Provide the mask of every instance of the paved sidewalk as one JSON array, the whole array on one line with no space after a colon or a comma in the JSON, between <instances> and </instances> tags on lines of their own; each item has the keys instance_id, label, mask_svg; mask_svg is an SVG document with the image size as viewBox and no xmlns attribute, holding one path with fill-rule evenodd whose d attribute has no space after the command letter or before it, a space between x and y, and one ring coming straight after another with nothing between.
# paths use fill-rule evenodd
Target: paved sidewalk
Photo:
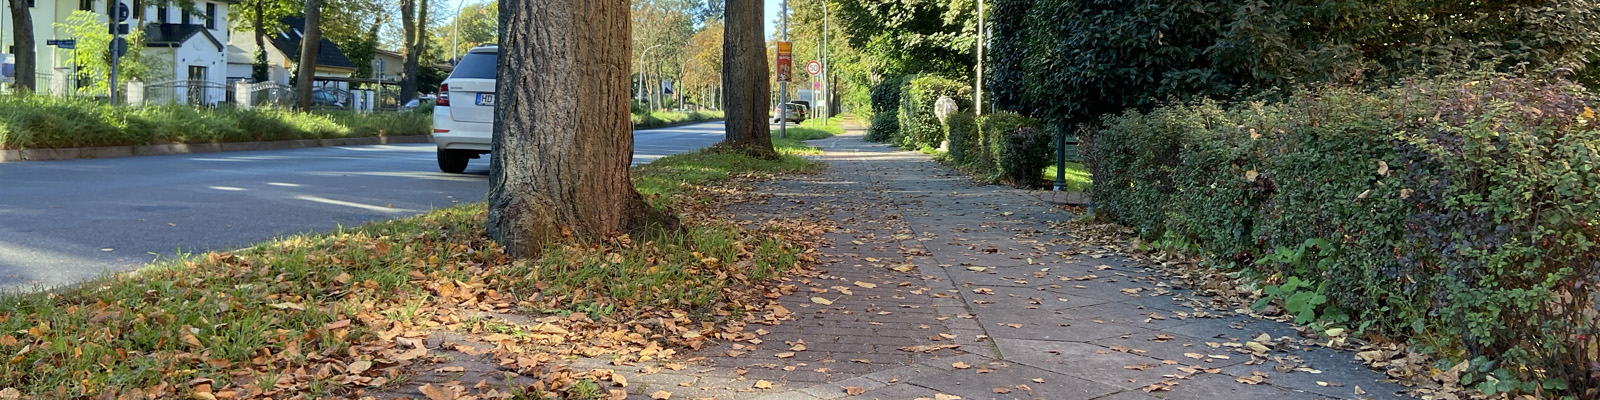
<instances>
[{"instance_id":1,"label":"paved sidewalk","mask_svg":"<svg viewBox=\"0 0 1600 400\"><path fill-rule=\"evenodd\" d=\"M819 274L791 279L796 291L779 300L793 317L770 325L752 324L750 338L682 355L665 369L645 367L649 373L630 377L632 398L650 399L648 393L671 392L673 399L829 399L838 398L917 399L1132 399L1256 399L1395 398L1401 386L1377 381L1384 376L1361 366L1351 353L1298 345L1305 340L1287 325L1205 308L1208 298L1191 298L1188 290L1152 277L1143 269L1105 249L1083 245L1055 233L1045 222L1066 220L1070 215L1029 193L998 186L976 185L967 177L916 153L864 142L857 133L811 142L825 149L826 173L774 182L756 188L773 196L737 212L748 220L774 215L825 215L841 227L821 251ZM1274 344L1265 357L1253 357L1239 346L1266 334Z\"/></svg>"}]
</instances>

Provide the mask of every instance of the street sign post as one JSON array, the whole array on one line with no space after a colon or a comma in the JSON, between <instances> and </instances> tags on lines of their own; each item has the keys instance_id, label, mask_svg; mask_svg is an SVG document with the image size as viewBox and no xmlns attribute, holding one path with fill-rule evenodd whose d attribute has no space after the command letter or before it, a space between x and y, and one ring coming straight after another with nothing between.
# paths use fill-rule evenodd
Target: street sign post
<instances>
[{"instance_id":1,"label":"street sign post","mask_svg":"<svg viewBox=\"0 0 1600 400\"><path fill-rule=\"evenodd\" d=\"M75 49L76 41L75 39L55 39L51 40L47 40L47 45L55 46L61 49Z\"/></svg>"},{"instance_id":2,"label":"street sign post","mask_svg":"<svg viewBox=\"0 0 1600 400\"><path fill-rule=\"evenodd\" d=\"M782 82L790 82L792 73L792 42L781 41L777 43L776 70L777 81Z\"/></svg>"},{"instance_id":3,"label":"street sign post","mask_svg":"<svg viewBox=\"0 0 1600 400\"><path fill-rule=\"evenodd\" d=\"M812 60L806 64L806 70L808 74L815 76L821 74L821 63L816 60Z\"/></svg>"}]
</instances>

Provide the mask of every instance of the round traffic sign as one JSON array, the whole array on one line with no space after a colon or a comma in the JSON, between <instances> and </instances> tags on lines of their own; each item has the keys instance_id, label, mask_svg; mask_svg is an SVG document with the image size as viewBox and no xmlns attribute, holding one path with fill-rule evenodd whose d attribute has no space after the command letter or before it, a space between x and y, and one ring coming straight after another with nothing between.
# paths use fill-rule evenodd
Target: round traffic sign
<instances>
[{"instance_id":1,"label":"round traffic sign","mask_svg":"<svg viewBox=\"0 0 1600 400\"><path fill-rule=\"evenodd\" d=\"M131 7L127 3L117 2L116 10L117 22L126 22L131 16Z\"/></svg>"},{"instance_id":2,"label":"round traffic sign","mask_svg":"<svg viewBox=\"0 0 1600 400\"><path fill-rule=\"evenodd\" d=\"M806 71L811 75L819 75L821 72L821 65L819 61L813 60L808 62L806 66Z\"/></svg>"}]
</instances>

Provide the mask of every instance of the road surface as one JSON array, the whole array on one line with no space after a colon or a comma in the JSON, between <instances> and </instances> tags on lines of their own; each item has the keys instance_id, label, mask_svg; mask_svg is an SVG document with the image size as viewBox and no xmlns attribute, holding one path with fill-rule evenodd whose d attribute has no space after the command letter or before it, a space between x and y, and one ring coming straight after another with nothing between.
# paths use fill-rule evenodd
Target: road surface
<instances>
[{"instance_id":1,"label":"road surface","mask_svg":"<svg viewBox=\"0 0 1600 400\"><path fill-rule=\"evenodd\" d=\"M488 158L474 159L464 175L439 173L432 144L406 144L55 161L0 163L0 289L30 289L74 283L106 274L134 269L159 257L241 247L282 236L359 225L371 221L421 214L429 209L482 200L487 191ZM635 164L705 147L722 140L724 124L716 122L635 132Z\"/></svg>"}]
</instances>

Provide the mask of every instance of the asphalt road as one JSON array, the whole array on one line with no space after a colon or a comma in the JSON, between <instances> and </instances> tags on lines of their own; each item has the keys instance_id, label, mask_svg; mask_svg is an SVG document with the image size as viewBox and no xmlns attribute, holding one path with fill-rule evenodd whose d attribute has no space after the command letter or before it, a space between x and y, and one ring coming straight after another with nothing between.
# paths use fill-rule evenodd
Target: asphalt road
<instances>
[{"instance_id":1,"label":"asphalt road","mask_svg":"<svg viewBox=\"0 0 1600 400\"><path fill-rule=\"evenodd\" d=\"M464 175L439 173L432 144L408 144L77 160L0 163L0 289L29 289L74 283L109 273L128 271L162 256L237 248L287 235L331 230L340 226L356 226L370 221L407 216L458 203L481 201L487 192L488 158L474 159ZM724 125L720 122L635 132L635 165L669 155L703 148L723 139Z\"/></svg>"}]
</instances>

